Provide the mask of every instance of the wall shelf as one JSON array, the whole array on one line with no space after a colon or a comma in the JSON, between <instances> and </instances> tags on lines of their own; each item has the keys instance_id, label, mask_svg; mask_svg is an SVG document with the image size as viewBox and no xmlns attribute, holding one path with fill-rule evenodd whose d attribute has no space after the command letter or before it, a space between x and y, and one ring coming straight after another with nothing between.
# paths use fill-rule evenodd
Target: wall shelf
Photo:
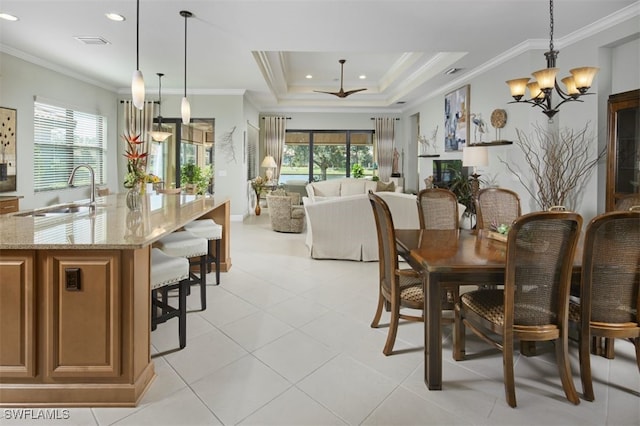
<instances>
[{"instance_id":1,"label":"wall shelf","mask_svg":"<svg viewBox=\"0 0 640 426\"><path fill-rule=\"evenodd\" d=\"M423 155L418 155L419 158L433 158L440 157L440 154L421 154Z\"/></svg>"},{"instance_id":2,"label":"wall shelf","mask_svg":"<svg viewBox=\"0 0 640 426\"><path fill-rule=\"evenodd\" d=\"M497 140L499 141L485 142L478 143L472 144L467 145L473 147L484 146L493 146L510 145L514 143L511 141L501 140Z\"/></svg>"}]
</instances>

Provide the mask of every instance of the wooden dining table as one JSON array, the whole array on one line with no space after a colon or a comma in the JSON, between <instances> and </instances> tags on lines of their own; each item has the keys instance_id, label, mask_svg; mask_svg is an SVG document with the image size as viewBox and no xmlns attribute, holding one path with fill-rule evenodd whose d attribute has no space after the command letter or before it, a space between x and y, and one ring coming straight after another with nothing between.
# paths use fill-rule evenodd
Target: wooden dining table
<instances>
[{"instance_id":1,"label":"wooden dining table","mask_svg":"<svg viewBox=\"0 0 640 426\"><path fill-rule=\"evenodd\" d=\"M441 321L442 317L441 300L441 283L449 285L486 284L504 284L506 258L506 242L489 237L487 232L479 231L457 230L425 230L417 229L403 230L397 229L395 233L398 253L413 269L420 272L423 278L424 302L425 382L429 390L442 390L442 334ZM574 262L574 282L579 279L582 249L576 251Z\"/></svg>"}]
</instances>

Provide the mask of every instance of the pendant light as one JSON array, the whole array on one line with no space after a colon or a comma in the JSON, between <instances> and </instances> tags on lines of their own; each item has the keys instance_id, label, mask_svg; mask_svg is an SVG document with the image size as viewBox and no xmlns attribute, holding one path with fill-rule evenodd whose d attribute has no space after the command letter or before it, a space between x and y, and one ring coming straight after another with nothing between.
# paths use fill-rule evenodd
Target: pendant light
<instances>
[{"instance_id":1,"label":"pendant light","mask_svg":"<svg viewBox=\"0 0 640 426\"><path fill-rule=\"evenodd\" d=\"M184 96L181 103L181 109L182 123L186 125L190 122L191 115L190 106L189 102L187 98L187 22L188 18L192 17L194 15L188 11L179 11L180 15L185 18L185 43L184 70Z\"/></svg>"},{"instance_id":2,"label":"pendant light","mask_svg":"<svg viewBox=\"0 0 640 426\"><path fill-rule=\"evenodd\" d=\"M158 100L159 111L158 114L158 130L150 132L150 134L153 140L159 142L164 142L168 137L172 135L172 133L162 131L162 122L161 107L162 103L161 98L161 79L164 74L162 73L156 73L159 79Z\"/></svg>"},{"instance_id":3,"label":"pendant light","mask_svg":"<svg viewBox=\"0 0 640 426\"><path fill-rule=\"evenodd\" d=\"M137 0L136 15L136 69L133 73L131 88L133 104L137 109L142 110L144 106L145 92L144 82L143 75L139 68L139 4L139 0Z\"/></svg>"}]
</instances>

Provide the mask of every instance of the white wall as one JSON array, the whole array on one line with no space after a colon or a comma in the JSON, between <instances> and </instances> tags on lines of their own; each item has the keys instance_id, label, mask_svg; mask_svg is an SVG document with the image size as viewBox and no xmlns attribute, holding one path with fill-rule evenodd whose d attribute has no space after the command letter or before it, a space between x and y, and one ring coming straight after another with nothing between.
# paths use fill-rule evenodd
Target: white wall
<instances>
[{"instance_id":1,"label":"white wall","mask_svg":"<svg viewBox=\"0 0 640 426\"><path fill-rule=\"evenodd\" d=\"M115 159L120 150L117 144L117 95L113 92L58 73L7 54L0 53L0 106L17 109L17 187L15 192L4 192L0 195L17 195L25 197L20 201L20 209L31 209L48 205L88 198L90 190L86 187L34 193L33 179L33 153L34 127L33 123L34 105L34 96L47 98L78 109L99 114L105 116L107 121L107 167L105 171L105 177L110 187L116 188L118 176Z\"/></svg>"}]
</instances>

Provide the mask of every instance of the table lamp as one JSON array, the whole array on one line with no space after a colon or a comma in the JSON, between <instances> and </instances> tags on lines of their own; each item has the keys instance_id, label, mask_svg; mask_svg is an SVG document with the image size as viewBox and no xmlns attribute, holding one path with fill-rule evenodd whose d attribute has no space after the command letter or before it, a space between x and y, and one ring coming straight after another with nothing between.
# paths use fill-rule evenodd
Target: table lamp
<instances>
[{"instance_id":1,"label":"table lamp","mask_svg":"<svg viewBox=\"0 0 640 426\"><path fill-rule=\"evenodd\" d=\"M472 196L476 200L479 189L479 182L478 178L481 176L477 173L477 166L488 166L488 152L487 147L479 146L466 146L463 150L463 166L468 167L473 167L473 173L471 176L472 180L471 184L472 188Z\"/></svg>"},{"instance_id":2,"label":"table lamp","mask_svg":"<svg viewBox=\"0 0 640 426\"><path fill-rule=\"evenodd\" d=\"M272 184L272 182L274 170L277 166L277 165L273 157L269 155L264 158L262 164L261 162L261 167L267 168L265 173L267 180L267 184Z\"/></svg>"}]
</instances>

